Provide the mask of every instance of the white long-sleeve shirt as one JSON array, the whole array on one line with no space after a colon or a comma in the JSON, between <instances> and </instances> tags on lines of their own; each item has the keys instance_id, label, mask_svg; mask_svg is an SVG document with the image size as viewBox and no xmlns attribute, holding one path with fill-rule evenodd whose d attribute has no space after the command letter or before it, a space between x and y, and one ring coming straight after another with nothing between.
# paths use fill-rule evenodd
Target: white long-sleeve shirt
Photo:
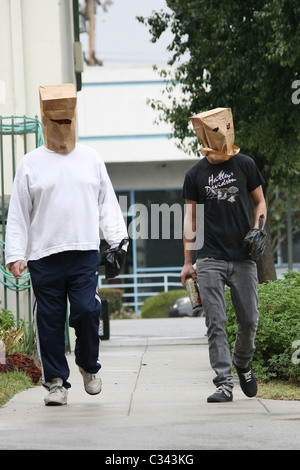
<instances>
[{"instance_id":1,"label":"white long-sleeve shirt","mask_svg":"<svg viewBox=\"0 0 300 470\"><path fill-rule=\"evenodd\" d=\"M99 250L100 240L104 238L112 247L117 246L122 239L128 236L126 226L113 188L103 161L96 150L76 142L76 147L72 152L65 154L52 151L42 146L27 154L22 159L17 170L13 186L9 207L7 224L5 250L6 264L19 260L36 260L55 253L72 250Z\"/></svg>"}]
</instances>

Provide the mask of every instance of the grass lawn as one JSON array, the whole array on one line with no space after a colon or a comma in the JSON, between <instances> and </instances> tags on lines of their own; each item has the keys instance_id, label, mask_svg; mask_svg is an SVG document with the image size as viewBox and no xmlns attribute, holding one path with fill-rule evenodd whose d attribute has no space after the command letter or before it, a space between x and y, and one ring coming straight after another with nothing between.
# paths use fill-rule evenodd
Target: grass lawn
<instances>
[{"instance_id":1,"label":"grass lawn","mask_svg":"<svg viewBox=\"0 0 300 470\"><path fill-rule=\"evenodd\" d=\"M262 384L258 384L258 394L256 395L258 398L278 400L300 400L300 387L294 384L289 384L285 382L278 381L270 381L272 382Z\"/></svg>"},{"instance_id":2,"label":"grass lawn","mask_svg":"<svg viewBox=\"0 0 300 470\"><path fill-rule=\"evenodd\" d=\"M26 376L26 374L17 370L11 371L13 372L0 373L0 407L4 405L8 401L16 394L29 388L33 387L34 385L30 377Z\"/></svg>"}]
</instances>

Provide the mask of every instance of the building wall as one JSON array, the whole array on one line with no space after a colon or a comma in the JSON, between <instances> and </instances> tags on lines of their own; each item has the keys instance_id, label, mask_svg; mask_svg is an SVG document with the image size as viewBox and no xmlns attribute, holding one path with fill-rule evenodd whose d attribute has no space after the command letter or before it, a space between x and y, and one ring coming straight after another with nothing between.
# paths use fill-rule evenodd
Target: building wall
<instances>
[{"instance_id":1,"label":"building wall","mask_svg":"<svg viewBox=\"0 0 300 470\"><path fill-rule=\"evenodd\" d=\"M58 1L50 0L1 0L0 31L0 78L1 84L0 115L27 115L33 117L40 114L39 105L38 89L40 85L61 83L74 82L73 40L73 13L71 0Z\"/></svg>"},{"instance_id":2,"label":"building wall","mask_svg":"<svg viewBox=\"0 0 300 470\"><path fill-rule=\"evenodd\" d=\"M78 95L78 133L80 141L95 148L103 157L115 189L169 188L182 187L183 179L186 169L196 162L196 157L189 157L182 151L177 148L175 140L169 138L171 131L170 125L164 122L155 123L158 118L158 112L151 107L148 100L167 100L162 92L166 86L157 73L150 67L111 68L107 67L87 67L83 74L83 83L82 90ZM175 96L179 97L180 90L176 90Z\"/></svg>"},{"instance_id":3,"label":"building wall","mask_svg":"<svg viewBox=\"0 0 300 470\"><path fill-rule=\"evenodd\" d=\"M187 170L194 162L189 159L183 160L165 160L149 162L130 162L130 164L125 162L115 163L106 163L106 166L111 179L116 190L136 189L139 190L147 189L178 188L182 188L185 174Z\"/></svg>"}]
</instances>

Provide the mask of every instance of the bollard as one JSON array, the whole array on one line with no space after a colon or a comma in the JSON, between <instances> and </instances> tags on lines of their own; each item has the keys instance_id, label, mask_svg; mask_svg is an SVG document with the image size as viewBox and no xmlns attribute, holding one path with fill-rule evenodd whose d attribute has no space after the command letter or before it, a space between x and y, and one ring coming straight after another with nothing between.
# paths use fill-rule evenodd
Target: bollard
<instances>
[{"instance_id":1,"label":"bollard","mask_svg":"<svg viewBox=\"0 0 300 470\"><path fill-rule=\"evenodd\" d=\"M100 323L100 339L103 340L109 340L110 336L110 325L109 312L110 314L109 304L108 300L102 299L101 302Z\"/></svg>"}]
</instances>

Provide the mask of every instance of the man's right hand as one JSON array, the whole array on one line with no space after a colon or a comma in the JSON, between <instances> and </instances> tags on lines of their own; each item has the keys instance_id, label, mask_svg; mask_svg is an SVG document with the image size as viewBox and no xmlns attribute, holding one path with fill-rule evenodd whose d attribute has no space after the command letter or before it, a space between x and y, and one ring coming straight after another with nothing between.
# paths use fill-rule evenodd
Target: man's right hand
<instances>
[{"instance_id":1,"label":"man's right hand","mask_svg":"<svg viewBox=\"0 0 300 470\"><path fill-rule=\"evenodd\" d=\"M23 260L18 260L18 261L11 263L7 266L9 270L13 275L15 278L20 277L23 275L24 267L25 264Z\"/></svg>"},{"instance_id":2,"label":"man's right hand","mask_svg":"<svg viewBox=\"0 0 300 470\"><path fill-rule=\"evenodd\" d=\"M197 281L197 276L195 271L191 262L187 262L189 263L185 263L182 269L180 276L183 287L185 287L185 282L187 277L190 276L195 280Z\"/></svg>"}]
</instances>

